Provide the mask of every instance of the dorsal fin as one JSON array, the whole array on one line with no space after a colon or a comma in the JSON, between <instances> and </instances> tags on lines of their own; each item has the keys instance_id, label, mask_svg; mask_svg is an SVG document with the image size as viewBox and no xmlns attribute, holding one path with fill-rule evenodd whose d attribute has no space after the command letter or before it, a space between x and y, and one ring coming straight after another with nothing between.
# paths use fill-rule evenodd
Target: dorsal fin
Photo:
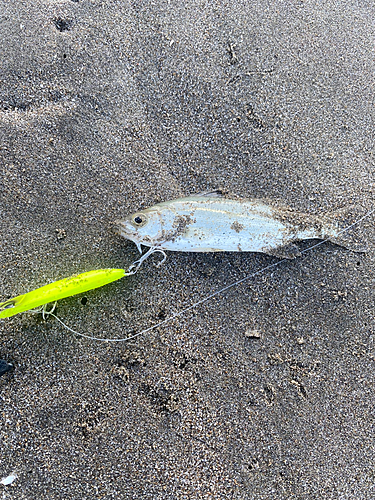
<instances>
[{"instance_id":1,"label":"dorsal fin","mask_svg":"<svg viewBox=\"0 0 375 500\"><path fill-rule=\"evenodd\" d=\"M197 193L190 196L199 197L208 197L213 198L211 197L220 198L224 197L223 193L222 191L218 189L219 190L208 191Z\"/></svg>"}]
</instances>

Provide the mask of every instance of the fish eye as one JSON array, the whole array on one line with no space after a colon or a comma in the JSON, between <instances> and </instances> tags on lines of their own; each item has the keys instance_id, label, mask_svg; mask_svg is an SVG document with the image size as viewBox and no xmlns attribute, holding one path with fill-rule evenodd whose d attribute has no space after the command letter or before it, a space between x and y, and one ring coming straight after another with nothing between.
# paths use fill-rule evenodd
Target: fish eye
<instances>
[{"instance_id":1,"label":"fish eye","mask_svg":"<svg viewBox=\"0 0 375 500\"><path fill-rule=\"evenodd\" d=\"M2 310L7 309L9 309L15 307L15 301L10 300L10 301L4 303L1 307Z\"/></svg>"},{"instance_id":2,"label":"fish eye","mask_svg":"<svg viewBox=\"0 0 375 500\"><path fill-rule=\"evenodd\" d=\"M140 213L133 215L132 220L133 224L137 227L143 227L147 222L147 216L144 214Z\"/></svg>"}]
</instances>

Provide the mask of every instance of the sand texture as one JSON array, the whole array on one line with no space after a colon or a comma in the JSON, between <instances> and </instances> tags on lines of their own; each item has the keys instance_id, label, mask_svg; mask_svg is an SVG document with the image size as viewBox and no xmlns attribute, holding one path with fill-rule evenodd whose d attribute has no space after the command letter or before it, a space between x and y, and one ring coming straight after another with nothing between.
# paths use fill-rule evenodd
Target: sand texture
<instances>
[{"instance_id":1,"label":"sand texture","mask_svg":"<svg viewBox=\"0 0 375 500\"><path fill-rule=\"evenodd\" d=\"M113 221L159 202L219 188L229 197L260 198L318 217L352 206L352 220L374 208L374 76L375 4L369 1L257 0L138 0L4 0L0 1L0 296L4 300L70 275L100 268L127 268L139 255L135 246L114 233ZM53 318L43 321L41 315L23 314L0 321L0 358L15 366L0 377L0 478L16 477L0 483L1 500L227 500L369 500L375 497L374 391L375 387L374 287L375 247L374 216L369 216L356 228L367 241L368 253L360 254L329 242L263 272L147 334L124 344L101 343L74 336ZM169 253L166 263L158 270L153 264L160 256L151 256L136 275L81 295L59 301L57 315L75 330L101 337L124 337L155 324L225 286L278 261L275 257L252 253ZM298 245L302 251L317 241L305 241Z\"/></svg>"}]
</instances>

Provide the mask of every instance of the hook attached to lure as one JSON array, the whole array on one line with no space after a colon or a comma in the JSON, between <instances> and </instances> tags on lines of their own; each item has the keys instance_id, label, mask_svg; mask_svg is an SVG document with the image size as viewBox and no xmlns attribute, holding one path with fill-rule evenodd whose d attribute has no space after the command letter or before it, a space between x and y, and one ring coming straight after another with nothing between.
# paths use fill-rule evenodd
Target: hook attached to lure
<instances>
[{"instance_id":1,"label":"hook attached to lure","mask_svg":"<svg viewBox=\"0 0 375 500\"><path fill-rule=\"evenodd\" d=\"M4 318L12 316L19 313L34 309L70 296L85 292L105 285L129 275L134 274L134 272L127 272L123 269L99 269L72 276L49 284L27 293L8 300L0 304L0 318Z\"/></svg>"}]
</instances>

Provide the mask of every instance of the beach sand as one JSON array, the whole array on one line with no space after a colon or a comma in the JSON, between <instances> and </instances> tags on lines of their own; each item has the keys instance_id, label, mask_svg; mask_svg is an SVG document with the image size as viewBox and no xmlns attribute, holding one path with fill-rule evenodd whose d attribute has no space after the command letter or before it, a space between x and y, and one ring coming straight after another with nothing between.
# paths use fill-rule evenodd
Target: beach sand
<instances>
[{"instance_id":1,"label":"beach sand","mask_svg":"<svg viewBox=\"0 0 375 500\"><path fill-rule=\"evenodd\" d=\"M353 205L353 218L372 210L374 197L374 3L365 1L184 1L4 0L0 6L0 293L3 300L76 273L107 267L128 267L138 256L137 248L114 233L113 221L159 201L221 188L229 197L260 198L319 216ZM287 499L363 500L375 498L374 378L374 223L371 215L357 227L368 240L368 253L358 254L329 242L265 271L153 331L126 343L101 343L74 336L52 317L44 322L40 315L24 314L0 321L0 357L15 367L0 378L0 477L17 476L10 485L0 484L1 499L151 499ZM136 275L84 294L59 301L57 315L76 331L102 337L122 338L162 321L217 290L278 261L266 255L251 253L186 254L169 252L166 263L157 270L151 257ZM300 242L301 250L317 242Z\"/></svg>"}]
</instances>

